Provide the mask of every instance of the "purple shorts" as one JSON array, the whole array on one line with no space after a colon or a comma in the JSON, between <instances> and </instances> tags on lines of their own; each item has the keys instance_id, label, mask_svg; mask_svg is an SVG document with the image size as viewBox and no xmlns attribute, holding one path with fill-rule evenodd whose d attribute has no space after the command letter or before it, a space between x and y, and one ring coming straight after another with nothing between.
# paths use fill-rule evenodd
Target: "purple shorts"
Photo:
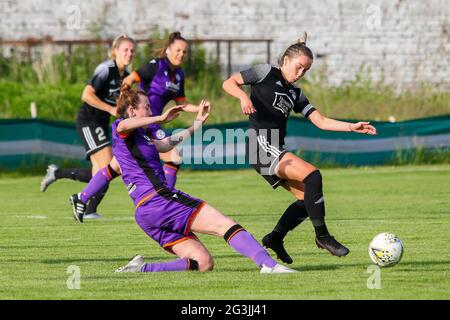
<instances>
[{"instance_id":1,"label":"purple shorts","mask_svg":"<svg viewBox=\"0 0 450 320\"><path fill-rule=\"evenodd\" d=\"M188 239L197 237L190 231L192 222L196 215L205 204L203 200L192 197L180 191L174 190L174 192L167 192L163 194L159 193L152 197L137 208L135 215L136 222L147 235L157 242L166 250L173 253L171 249L172 246Z\"/></svg>"}]
</instances>

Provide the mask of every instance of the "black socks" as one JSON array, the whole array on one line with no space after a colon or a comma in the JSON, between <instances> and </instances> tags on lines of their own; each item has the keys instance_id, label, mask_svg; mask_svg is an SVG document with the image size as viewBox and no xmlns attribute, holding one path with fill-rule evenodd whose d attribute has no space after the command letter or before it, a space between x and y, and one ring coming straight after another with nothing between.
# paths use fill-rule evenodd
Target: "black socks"
<instances>
[{"instance_id":1,"label":"black socks","mask_svg":"<svg viewBox=\"0 0 450 320\"><path fill-rule=\"evenodd\" d=\"M297 200L288 207L283 214L279 220L272 233L272 236L278 240L282 240L286 235L290 231L297 227L301 223L308 217L304 202L303 200Z\"/></svg>"},{"instance_id":2,"label":"black socks","mask_svg":"<svg viewBox=\"0 0 450 320\"><path fill-rule=\"evenodd\" d=\"M57 179L66 178L71 179L77 181L88 183L91 180L92 176L92 169L88 168L77 168L75 169L59 169L55 171L55 178Z\"/></svg>"},{"instance_id":3,"label":"black socks","mask_svg":"<svg viewBox=\"0 0 450 320\"><path fill-rule=\"evenodd\" d=\"M329 235L325 222L325 209L323 193L322 188L322 177L318 169L309 174L303 181L305 188L304 196L305 198L305 204L308 214L315 229L316 237L326 236Z\"/></svg>"}]
</instances>

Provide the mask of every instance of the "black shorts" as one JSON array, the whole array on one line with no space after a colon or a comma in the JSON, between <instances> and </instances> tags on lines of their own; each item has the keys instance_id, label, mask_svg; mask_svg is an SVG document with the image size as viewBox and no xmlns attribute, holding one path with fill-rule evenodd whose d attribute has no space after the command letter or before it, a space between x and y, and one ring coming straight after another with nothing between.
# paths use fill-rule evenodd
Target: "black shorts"
<instances>
[{"instance_id":1,"label":"black shorts","mask_svg":"<svg viewBox=\"0 0 450 320\"><path fill-rule=\"evenodd\" d=\"M284 146L279 143L273 143L270 138L270 135L257 133L256 130L254 136L249 136L246 145L246 149L247 161L274 189L278 187L283 180L275 174L275 168L282 158L286 155L287 151ZM274 140L278 142L278 139Z\"/></svg>"},{"instance_id":2,"label":"black shorts","mask_svg":"<svg viewBox=\"0 0 450 320\"><path fill-rule=\"evenodd\" d=\"M109 127L109 123L104 121L97 121L94 119L91 120L77 119L76 128L84 144L86 152L86 159L89 159L91 155L97 152L102 149L111 145L110 131Z\"/></svg>"}]
</instances>

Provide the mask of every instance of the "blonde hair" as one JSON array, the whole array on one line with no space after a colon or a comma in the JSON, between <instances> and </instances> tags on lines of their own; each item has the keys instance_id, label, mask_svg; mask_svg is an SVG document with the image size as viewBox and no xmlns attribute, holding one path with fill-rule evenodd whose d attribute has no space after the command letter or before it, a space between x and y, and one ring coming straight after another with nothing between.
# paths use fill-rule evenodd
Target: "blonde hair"
<instances>
[{"instance_id":1,"label":"blonde hair","mask_svg":"<svg viewBox=\"0 0 450 320\"><path fill-rule=\"evenodd\" d=\"M282 65L285 57L289 57L289 58L300 55L304 55L310 58L310 59L314 59L312 51L306 45L307 38L307 34L305 30L294 44L290 45L285 51L283 55L279 58L279 62L278 60L280 66Z\"/></svg>"},{"instance_id":2,"label":"blonde hair","mask_svg":"<svg viewBox=\"0 0 450 320\"><path fill-rule=\"evenodd\" d=\"M128 36L125 34L121 34L114 39L109 54L110 59L115 60L116 58L116 54L115 56L114 50L119 48L122 42L127 41L131 42L134 45L136 45L136 41L132 38Z\"/></svg>"}]
</instances>

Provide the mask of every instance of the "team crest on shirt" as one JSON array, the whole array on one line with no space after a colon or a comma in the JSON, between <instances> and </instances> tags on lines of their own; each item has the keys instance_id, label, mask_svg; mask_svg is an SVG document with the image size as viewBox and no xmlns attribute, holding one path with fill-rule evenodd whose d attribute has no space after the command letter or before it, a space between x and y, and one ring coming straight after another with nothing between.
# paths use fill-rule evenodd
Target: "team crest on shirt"
<instances>
[{"instance_id":1,"label":"team crest on shirt","mask_svg":"<svg viewBox=\"0 0 450 320\"><path fill-rule=\"evenodd\" d=\"M159 128L156 132L156 136L158 139L162 139L165 138L166 134L164 130L160 129Z\"/></svg>"},{"instance_id":2,"label":"team crest on shirt","mask_svg":"<svg viewBox=\"0 0 450 320\"><path fill-rule=\"evenodd\" d=\"M291 89L289 91L294 100L297 100L297 98L295 90Z\"/></svg>"},{"instance_id":3,"label":"team crest on shirt","mask_svg":"<svg viewBox=\"0 0 450 320\"><path fill-rule=\"evenodd\" d=\"M291 98L287 94L283 93L275 92L275 98L273 103L273 107L278 110L282 112L286 117L289 116L290 112L294 106L294 103Z\"/></svg>"}]
</instances>

